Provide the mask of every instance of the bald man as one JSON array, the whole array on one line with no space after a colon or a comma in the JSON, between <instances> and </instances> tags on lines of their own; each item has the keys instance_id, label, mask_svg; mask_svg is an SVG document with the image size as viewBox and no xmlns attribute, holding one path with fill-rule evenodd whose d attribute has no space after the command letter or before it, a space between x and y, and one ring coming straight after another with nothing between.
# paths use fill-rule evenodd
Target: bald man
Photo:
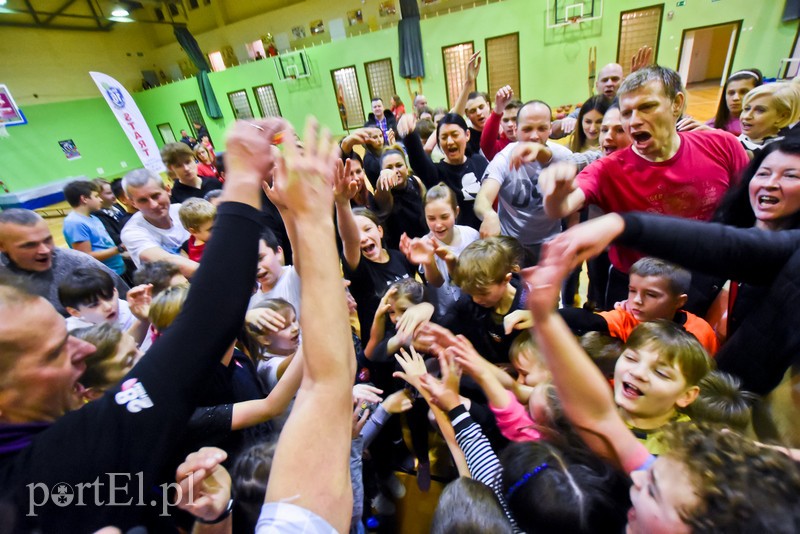
<instances>
[{"instance_id":1,"label":"bald man","mask_svg":"<svg viewBox=\"0 0 800 534\"><path fill-rule=\"evenodd\" d=\"M120 295L125 295L130 288L118 275L99 261L80 251L56 247L50 230L43 218L31 210L16 208L0 211L0 275L13 275L23 280L28 291L49 301L58 312L65 316L68 315L58 297L58 285L76 269L86 267L95 267L103 269L111 276Z\"/></svg>"},{"instance_id":2,"label":"bald man","mask_svg":"<svg viewBox=\"0 0 800 534\"><path fill-rule=\"evenodd\" d=\"M611 63L604 66L600 71L595 83L596 93L603 96L610 102L615 98L618 90L624 78L624 74L622 66L616 63ZM577 108L566 117L566 118L554 121L552 125L551 138L558 139L566 136L572 133L576 125L580 108Z\"/></svg>"}]
</instances>

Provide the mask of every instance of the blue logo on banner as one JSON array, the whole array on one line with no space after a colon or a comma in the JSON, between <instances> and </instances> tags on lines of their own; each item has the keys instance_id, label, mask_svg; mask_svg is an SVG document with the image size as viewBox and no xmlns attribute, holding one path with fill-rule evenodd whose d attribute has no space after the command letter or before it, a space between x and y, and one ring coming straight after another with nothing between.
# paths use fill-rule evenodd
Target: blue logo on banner
<instances>
[{"instance_id":1,"label":"blue logo on banner","mask_svg":"<svg viewBox=\"0 0 800 534\"><path fill-rule=\"evenodd\" d=\"M125 108L125 102L124 97L122 92L119 88L115 87L107 87L107 93L110 99L115 106L119 108Z\"/></svg>"}]
</instances>

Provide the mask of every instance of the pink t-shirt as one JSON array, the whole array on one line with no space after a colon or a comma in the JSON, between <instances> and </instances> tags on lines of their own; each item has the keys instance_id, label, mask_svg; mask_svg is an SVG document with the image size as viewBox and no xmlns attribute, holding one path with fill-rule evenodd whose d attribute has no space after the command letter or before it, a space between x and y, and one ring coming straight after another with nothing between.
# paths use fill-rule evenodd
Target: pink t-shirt
<instances>
[{"instance_id":1,"label":"pink t-shirt","mask_svg":"<svg viewBox=\"0 0 800 534\"><path fill-rule=\"evenodd\" d=\"M730 117L726 125L720 129L731 133L738 137L741 133L741 125L739 117ZM715 117L705 122L706 126L714 127Z\"/></svg>"},{"instance_id":2,"label":"pink t-shirt","mask_svg":"<svg viewBox=\"0 0 800 534\"><path fill-rule=\"evenodd\" d=\"M679 132L681 144L676 154L669 160L662 162L651 162L636 154L631 147L615 152L592 163L577 176L576 182L585 195L587 204L595 204L606 212L640 211L700 220L709 220L720 203L726 191L740 179L741 172L750 161L736 137L724 131L705 131ZM641 254L622 247L612 246L608 254L615 268L627 273L632 264L640 258Z\"/></svg>"}]
</instances>

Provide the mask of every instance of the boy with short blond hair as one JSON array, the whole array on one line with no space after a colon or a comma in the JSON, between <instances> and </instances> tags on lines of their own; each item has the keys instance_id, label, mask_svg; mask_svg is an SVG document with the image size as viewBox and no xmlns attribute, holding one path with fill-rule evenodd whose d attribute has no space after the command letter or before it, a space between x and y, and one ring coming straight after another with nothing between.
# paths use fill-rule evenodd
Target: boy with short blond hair
<instances>
[{"instance_id":1,"label":"boy with short blond hair","mask_svg":"<svg viewBox=\"0 0 800 534\"><path fill-rule=\"evenodd\" d=\"M645 257L634 263L630 270L628 299L624 304L611 311L596 313L585 310L570 308L559 310L562 316L573 331L579 335L592 331L598 331L626 342L632 331L641 323L661 319L674 322L696 337L711 356L718 349L718 340L711 326L703 319L682 309L687 300L687 296L691 283L691 274L686 270L676 265L657 258Z\"/></svg>"},{"instance_id":2,"label":"boy with short blond hair","mask_svg":"<svg viewBox=\"0 0 800 534\"><path fill-rule=\"evenodd\" d=\"M181 222L185 229L189 232L190 236L188 240L182 244L181 249L182 253L190 259L194 261L199 262L202 256L206 243L210 238L214 220L216 215L216 207L211 203L203 199L197 198L190 198L183 202L179 209L179 217Z\"/></svg>"},{"instance_id":3,"label":"boy with short blond hair","mask_svg":"<svg viewBox=\"0 0 800 534\"><path fill-rule=\"evenodd\" d=\"M442 324L456 333L464 334L473 344L479 353L494 363L508 362L510 345L521 328L527 328L528 311L524 311L526 291L518 276L523 251L515 239L503 235L475 241L465 248L460 255L452 275L452 281L462 289L462 295L442 319Z\"/></svg>"}]
</instances>

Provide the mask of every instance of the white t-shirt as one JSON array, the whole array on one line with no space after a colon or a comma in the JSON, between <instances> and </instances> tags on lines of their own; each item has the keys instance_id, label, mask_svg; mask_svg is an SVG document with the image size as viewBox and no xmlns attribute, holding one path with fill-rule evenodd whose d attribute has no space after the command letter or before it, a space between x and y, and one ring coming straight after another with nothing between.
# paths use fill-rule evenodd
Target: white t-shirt
<instances>
[{"instance_id":1,"label":"white t-shirt","mask_svg":"<svg viewBox=\"0 0 800 534\"><path fill-rule=\"evenodd\" d=\"M494 157L487 167L483 180L490 179L500 183L498 214L502 235L514 237L523 245L535 245L560 232L561 228L560 220L548 217L543 208L543 195L537 181L543 167L539 162L528 163L516 170L510 168L510 155L518 143L511 143ZM570 159L571 151L560 145L547 141L547 147L553 152L550 164Z\"/></svg>"},{"instance_id":2,"label":"white t-shirt","mask_svg":"<svg viewBox=\"0 0 800 534\"><path fill-rule=\"evenodd\" d=\"M275 286L270 291L264 292L258 291L250 298L249 310L265 300L271 299L280 298L285 300L294 306L298 321L300 317L301 287L299 275L291 264L290 266L282 266L281 275Z\"/></svg>"},{"instance_id":3,"label":"white t-shirt","mask_svg":"<svg viewBox=\"0 0 800 534\"><path fill-rule=\"evenodd\" d=\"M141 212L135 213L122 229L121 239L138 269L142 263L140 256L142 251L156 247L160 248L171 254L179 255L181 245L190 238L190 233L182 226L179 215L180 204L170 204L169 213L172 224L171 228L167 229L158 228L147 221Z\"/></svg>"},{"instance_id":4,"label":"white t-shirt","mask_svg":"<svg viewBox=\"0 0 800 534\"><path fill-rule=\"evenodd\" d=\"M272 392L279 380L277 374L279 366L285 361L288 356L283 356L266 354L261 357L266 358L259 361L257 367L257 373L262 383L267 389L268 392ZM294 401L294 396L283 413L274 417L269 421L275 433L279 433L282 429L286 422L292 409Z\"/></svg>"}]
</instances>

